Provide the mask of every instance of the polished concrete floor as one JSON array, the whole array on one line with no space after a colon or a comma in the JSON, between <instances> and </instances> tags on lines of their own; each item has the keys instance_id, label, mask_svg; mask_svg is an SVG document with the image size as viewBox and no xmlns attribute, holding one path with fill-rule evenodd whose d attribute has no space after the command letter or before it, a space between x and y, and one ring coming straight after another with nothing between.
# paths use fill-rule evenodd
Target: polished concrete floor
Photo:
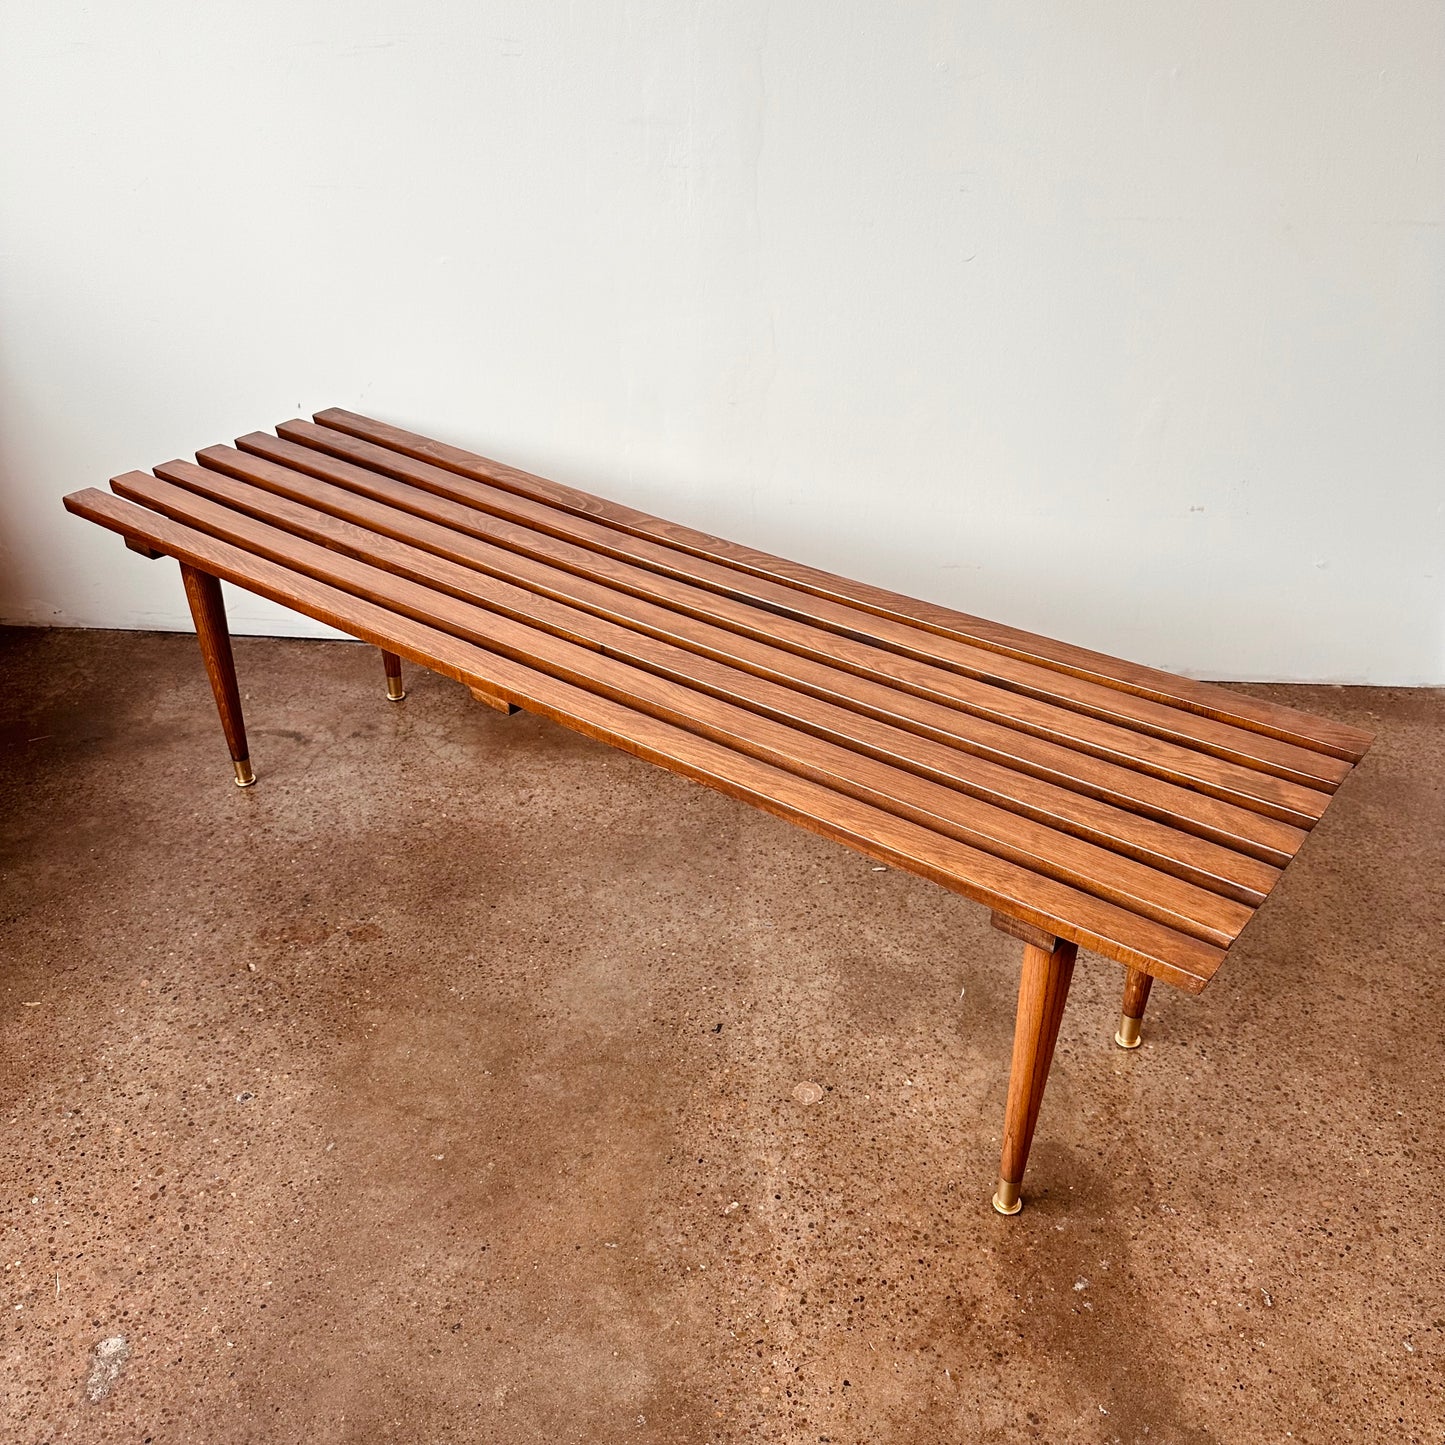
<instances>
[{"instance_id":1,"label":"polished concrete floor","mask_svg":"<svg viewBox=\"0 0 1445 1445\"><path fill-rule=\"evenodd\" d=\"M1157 989L1137 1055L1111 1044L1122 970L1081 955L1019 1218L990 1211L1015 998L1018 946L989 928L985 910L526 714L503 719L445 680L408 670L409 700L387 704L376 653L355 645L240 639L237 650L260 785L236 789L192 637L13 630L0 635L0 1433L6 1445L60 1442L1049 1442L1436 1441L1445 1433L1445 968L1445 701L1438 692L1286 687L1252 690L1379 730L1379 741L1202 998Z\"/></svg>"}]
</instances>

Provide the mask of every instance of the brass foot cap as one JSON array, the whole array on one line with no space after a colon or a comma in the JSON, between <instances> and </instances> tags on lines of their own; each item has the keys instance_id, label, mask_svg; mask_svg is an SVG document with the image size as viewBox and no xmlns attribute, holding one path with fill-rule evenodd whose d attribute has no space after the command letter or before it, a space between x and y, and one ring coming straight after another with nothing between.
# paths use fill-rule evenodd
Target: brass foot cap
<instances>
[{"instance_id":1,"label":"brass foot cap","mask_svg":"<svg viewBox=\"0 0 1445 1445\"><path fill-rule=\"evenodd\" d=\"M1022 1205L1019 1183L1000 1179L997 1189L992 1199L992 1206L997 1213L1007 1216L1013 1216L1020 1212Z\"/></svg>"},{"instance_id":2,"label":"brass foot cap","mask_svg":"<svg viewBox=\"0 0 1445 1445\"><path fill-rule=\"evenodd\" d=\"M1120 1019L1120 1025L1115 1037L1116 1044L1123 1049L1132 1050L1140 1047L1141 1039L1141 1020L1124 1015Z\"/></svg>"},{"instance_id":3,"label":"brass foot cap","mask_svg":"<svg viewBox=\"0 0 1445 1445\"><path fill-rule=\"evenodd\" d=\"M234 761L235 780L236 786L243 788L253 786L257 780L248 758Z\"/></svg>"},{"instance_id":4,"label":"brass foot cap","mask_svg":"<svg viewBox=\"0 0 1445 1445\"><path fill-rule=\"evenodd\" d=\"M400 701L405 699L407 694L399 679L388 679L386 694L389 701Z\"/></svg>"}]
</instances>

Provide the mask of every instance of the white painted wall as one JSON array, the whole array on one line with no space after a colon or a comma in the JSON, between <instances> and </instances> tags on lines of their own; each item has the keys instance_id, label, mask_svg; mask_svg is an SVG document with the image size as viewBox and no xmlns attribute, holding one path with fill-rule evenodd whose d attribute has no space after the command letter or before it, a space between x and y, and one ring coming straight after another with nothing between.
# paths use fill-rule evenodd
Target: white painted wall
<instances>
[{"instance_id":1,"label":"white painted wall","mask_svg":"<svg viewBox=\"0 0 1445 1445\"><path fill-rule=\"evenodd\" d=\"M1445 519L1442 515L1442 92L1445 10L1437 0L955 3L365 0L91 3L0 3L0 617L22 623L187 628L175 567L146 563L59 508L62 493L327 404L360 409L721 533L974 611L1201 676L1445 683ZM314 630L252 598L232 603L237 630Z\"/></svg>"}]
</instances>

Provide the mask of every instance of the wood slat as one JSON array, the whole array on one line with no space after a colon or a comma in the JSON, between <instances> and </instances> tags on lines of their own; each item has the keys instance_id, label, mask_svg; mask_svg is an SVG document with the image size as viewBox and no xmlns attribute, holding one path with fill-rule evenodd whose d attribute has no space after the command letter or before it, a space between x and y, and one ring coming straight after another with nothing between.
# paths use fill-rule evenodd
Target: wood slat
<instances>
[{"instance_id":1,"label":"wood slat","mask_svg":"<svg viewBox=\"0 0 1445 1445\"><path fill-rule=\"evenodd\" d=\"M1073 767L1093 761L1059 748L1057 782L965 750L975 745L962 729L977 722L947 708L713 626L261 458L227 448L209 448L199 454L206 472L181 462L156 467L158 475L285 526L287 515L269 504L268 497L296 501L365 530L348 551L393 566L370 539L391 538L420 547L435 556L520 584L535 592L862 714L918 734L918 738L894 740L894 760L945 782L1244 901L1260 902L1302 839L1300 831L1166 784L1149 782L1152 817L1073 790ZM1196 810L1211 816L1199 835L1178 826L1178 814ZM1278 833L1261 862L1251 837L1260 830ZM1137 791L1138 775L1116 769L1126 790ZM312 527L304 534L333 546L346 545ZM1100 775L1112 765L1091 764ZM1013 735L999 728L1007 744Z\"/></svg>"},{"instance_id":2,"label":"wood slat","mask_svg":"<svg viewBox=\"0 0 1445 1445\"><path fill-rule=\"evenodd\" d=\"M334 587L338 587L533 667L803 776L1221 947L1227 947L1250 917L1253 908L898 767L886 760L909 735L585 613L290 502L273 501L270 509L290 530L159 479L136 473L115 480L115 491L177 520ZM204 486L206 473L183 462L165 467ZM849 747L862 733L871 748L866 754ZM385 571L370 560L384 557L395 570Z\"/></svg>"},{"instance_id":3,"label":"wood slat","mask_svg":"<svg viewBox=\"0 0 1445 1445\"><path fill-rule=\"evenodd\" d=\"M1180 785L1306 830L1313 825L1329 801L1326 792L1077 712L877 647L866 639L850 638L648 569L477 506L478 484L432 468L423 487L346 461L327 452L258 432L237 439L238 448L487 538L559 566L758 639L988 719L1002 725ZM208 449L200 458L209 464L215 449ZM400 459L413 470L421 465Z\"/></svg>"},{"instance_id":4,"label":"wood slat","mask_svg":"<svg viewBox=\"0 0 1445 1445\"><path fill-rule=\"evenodd\" d=\"M1372 739L1369 733L1350 726L966 614L792 562L657 517L338 407L315 414L314 421L319 425L575 513L752 574L935 631L978 646L996 650L1076 676L1351 761L1360 759Z\"/></svg>"},{"instance_id":5,"label":"wood slat","mask_svg":"<svg viewBox=\"0 0 1445 1445\"><path fill-rule=\"evenodd\" d=\"M1219 966L1224 950L823 785L451 635L370 600L335 588L119 498L92 489L66 497L67 509L113 531L471 685L481 685L518 704L723 791L890 864L922 875L1058 936L1197 992Z\"/></svg>"}]
</instances>

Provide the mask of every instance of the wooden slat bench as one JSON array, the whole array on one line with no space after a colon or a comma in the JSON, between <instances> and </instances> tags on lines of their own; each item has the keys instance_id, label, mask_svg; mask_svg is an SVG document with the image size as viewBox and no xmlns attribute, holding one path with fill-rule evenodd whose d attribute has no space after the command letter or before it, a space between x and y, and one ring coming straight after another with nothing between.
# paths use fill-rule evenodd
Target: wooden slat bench
<instances>
[{"instance_id":1,"label":"wooden slat bench","mask_svg":"<svg viewBox=\"0 0 1445 1445\"><path fill-rule=\"evenodd\" d=\"M400 658L460 680L491 707L535 711L980 902L1025 946L996 1209L1014 1212L1079 945L1126 966L1119 1045L1134 1047L1152 980L1201 991L1372 738L1354 728L948 610L734 545L347 411L332 410L178 460L66 497L68 510L121 534L134 551L177 558L240 785L253 780L218 578L267 597L382 648L388 696L402 698Z\"/></svg>"}]
</instances>

